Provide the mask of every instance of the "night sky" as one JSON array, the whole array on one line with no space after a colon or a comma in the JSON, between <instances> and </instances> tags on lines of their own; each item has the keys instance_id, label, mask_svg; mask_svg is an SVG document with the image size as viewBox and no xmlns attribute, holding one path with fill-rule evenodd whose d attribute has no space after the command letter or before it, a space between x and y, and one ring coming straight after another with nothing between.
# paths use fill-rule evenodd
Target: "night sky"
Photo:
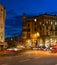
<instances>
[{"instance_id":1,"label":"night sky","mask_svg":"<svg viewBox=\"0 0 57 65\"><path fill-rule=\"evenodd\" d=\"M30 15L35 16L41 14L48 13L49 14L53 14L53 15L57 14L57 0L0 0L0 3L6 7L6 15L5 28L5 38L10 37L12 37L17 36L22 34L22 17L23 13L27 13L25 14L28 15L32 16Z\"/></svg>"}]
</instances>

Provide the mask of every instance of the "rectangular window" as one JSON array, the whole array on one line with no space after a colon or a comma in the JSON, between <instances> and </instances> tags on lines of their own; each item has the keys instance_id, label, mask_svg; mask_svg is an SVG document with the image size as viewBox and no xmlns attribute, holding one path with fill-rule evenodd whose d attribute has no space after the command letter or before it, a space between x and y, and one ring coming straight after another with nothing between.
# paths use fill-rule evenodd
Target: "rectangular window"
<instances>
[{"instance_id":1,"label":"rectangular window","mask_svg":"<svg viewBox=\"0 0 57 65\"><path fill-rule=\"evenodd\" d=\"M36 31L36 28L34 28L34 31Z\"/></svg>"},{"instance_id":2,"label":"rectangular window","mask_svg":"<svg viewBox=\"0 0 57 65\"><path fill-rule=\"evenodd\" d=\"M30 29L27 29L28 32L30 32Z\"/></svg>"},{"instance_id":3,"label":"rectangular window","mask_svg":"<svg viewBox=\"0 0 57 65\"><path fill-rule=\"evenodd\" d=\"M55 32L55 37L57 34L57 32Z\"/></svg>"},{"instance_id":4,"label":"rectangular window","mask_svg":"<svg viewBox=\"0 0 57 65\"><path fill-rule=\"evenodd\" d=\"M36 21L35 24L36 26Z\"/></svg>"},{"instance_id":5,"label":"rectangular window","mask_svg":"<svg viewBox=\"0 0 57 65\"><path fill-rule=\"evenodd\" d=\"M55 25L57 25L57 22L55 22Z\"/></svg>"},{"instance_id":6,"label":"rectangular window","mask_svg":"<svg viewBox=\"0 0 57 65\"><path fill-rule=\"evenodd\" d=\"M52 26L50 30L52 31L52 29L53 31Z\"/></svg>"},{"instance_id":7,"label":"rectangular window","mask_svg":"<svg viewBox=\"0 0 57 65\"><path fill-rule=\"evenodd\" d=\"M57 31L57 26L55 26L55 31Z\"/></svg>"},{"instance_id":8,"label":"rectangular window","mask_svg":"<svg viewBox=\"0 0 57 65\"><path fill-rule=\"evenodd\" d=\"M48 26L46 28L48 31Z\"/></svg>"},{"instance_id":9,"label":"rectangular window","mask_svg":"<svg viewBox=\"0 0 57 65\"><path fill-rule=\"evenodd\" d=\"M28 24L28 27L30 27L30 24Z\"/></svg>"},{"instance_id":10,"label":"rectangular window","mask_svg":"<svg viewBox=\"0 0 57 65\"><path fill-rule=\"evenodd\" d=\"M47 22L46 20L45 25L48 25L48 21Z\"/></svg>"},{"instance_id":11,"label":"rectangular window","mask_svg":"<svg viewBox=\"0 0 57 65\"><path fill-rule=\"evenodd\" d=\"M46 35L48 35L48 32L46 32Z\"/></svg>"},{"instance_id":12,"label":"rectangular window","mask_svg":"<svg viewBox=\"0 0 57 65\"><path fill-rule=\"evenodd\" d=\"M50 21L50 25L53 25L53 21Z\"/></svg>"},{"instance_id":13,"label":"rectangular window","mask_svg":"<svg viewBox=\"0 0 57 65\"><path fill-rule=\"evenodd\" d=\"M41 31L41 27L40 25L40 29Z\"/></svg>"},{"instance_id":14,"label":"rectangular window","mask_svg":"<svg viewBox=\"0 0 57 65\"><path fill-rule=\"evenodd\" d=\"M53 35L53 31L52 32L51 30L50 35Z\"/></svg>"},{"instance_id":15,"label":"rectangular window","mask_svg":"<svg viewBox=\"0 0 57 65\"><path fill-rule=\"evenodd\" d=\"M27 37L30 38L30 33L29 34L28 32Z\"/></svg>"}]
</instances>

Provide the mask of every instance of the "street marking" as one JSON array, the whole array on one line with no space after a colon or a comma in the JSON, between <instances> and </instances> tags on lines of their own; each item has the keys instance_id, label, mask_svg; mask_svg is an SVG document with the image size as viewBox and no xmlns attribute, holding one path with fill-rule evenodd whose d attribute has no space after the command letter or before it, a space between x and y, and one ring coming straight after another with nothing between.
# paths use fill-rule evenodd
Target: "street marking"
<instances>
[{"instance_id":1,"label":"street marking","mask_svg":"<svg viewBox=\"0 0 57 65\"><path fill-rule=\"evenodd\" d=\"M31 59L28 59L19 61L20 62L26 62L30 60Z\"/></svg>"}]
</instances>

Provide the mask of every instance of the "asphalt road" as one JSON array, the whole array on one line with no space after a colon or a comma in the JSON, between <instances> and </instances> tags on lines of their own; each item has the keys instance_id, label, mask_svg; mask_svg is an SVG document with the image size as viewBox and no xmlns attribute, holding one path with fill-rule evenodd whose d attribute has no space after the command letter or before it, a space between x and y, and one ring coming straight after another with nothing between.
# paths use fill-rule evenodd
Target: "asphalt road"
<instances>
[{"instance_id":1,"label":"asphalt road","mask_svg":"<svg viewBox=\"0 0 57 65\"><path fill-rule=\"evenodd\" d=\"M41 51L37 51L33 50L34 51L28 51L21 54L19 54L15 56L8 56L0 57L0 65L57 65L57 54L53 53L45 52Z\"/></svg>"}]
</instances>

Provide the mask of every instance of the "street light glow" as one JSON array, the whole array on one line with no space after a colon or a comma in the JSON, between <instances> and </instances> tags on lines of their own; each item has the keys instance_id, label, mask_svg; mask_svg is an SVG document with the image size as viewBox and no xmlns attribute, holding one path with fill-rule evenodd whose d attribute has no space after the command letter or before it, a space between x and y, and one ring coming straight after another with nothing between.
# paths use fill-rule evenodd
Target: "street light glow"
<instances>
[{"instance_id":1,"label":"street light glow","mask_svg":"<svg viewBox=\"0 0 57 65\"><path fill-rule=\"evenodd\" d=\"M37 20L35 17L34 21L36 22Z\"/></svg>"},{"instance_id":2,"label":"street light glow","mask_svg":"<svg viewBox=\"0 0 57 65\"><path fill-rule=\"evenodd\" d=\"M39 37L40 35L38 32L34 34L34 37Z\"/></svg>"},{"instance_id":3,"label":"street light glow","mask_svg":"<svg viewBox=\"0 0 57 65\"><path fill-rule=\"evenodd\" d=\"M37 35L39 38L40 35L37 31Z\"/></svg>"}]
</instances>

